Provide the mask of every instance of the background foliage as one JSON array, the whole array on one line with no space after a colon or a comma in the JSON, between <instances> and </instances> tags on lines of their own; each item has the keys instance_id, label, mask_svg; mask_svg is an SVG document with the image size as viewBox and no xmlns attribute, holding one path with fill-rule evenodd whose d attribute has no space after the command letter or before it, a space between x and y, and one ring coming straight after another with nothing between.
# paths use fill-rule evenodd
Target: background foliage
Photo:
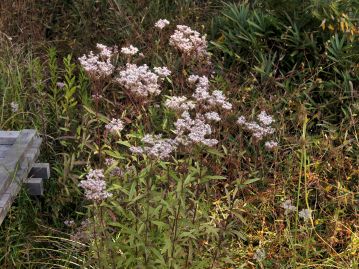
<instances>
[{"instance_id":1,"label":"background foliage","mask_svg":"<svg viewBox=\"0 0 359 269\"><path fill-rule=\"evenodd\" d=\"M170 1L82 0L50 1L31 0L27 1L3 1L0 5L0 129L36 128L44 139L40 158L52 164L52 179L47 182L45 197L32 198L22 191L1 228L0 263L3 268L358 268L358 185L359 181L358 94L358 0L259 1ZM172 21L169 30L164 30L163 35L171 33L176 24L184 24L208 35L216 74L211 80L215 88L223 90L234 104L237 113L229 116L229 120L219 128L217 134L224 142L215 149L203 149L178 154L174 162L154 162L149 159L139 159L127 153L128 145L147 132L170 131L174 115L160 107L145 107L131 103L118 88L108 84L103 93L105 101L97 108L91 97L93 85L78 65L77 57L93 49L96 43L124 46L134 44L144 53L148 64L173 66L179 77L192 71L183 67L165 43L157 43L152 26L161 17ZM274 114L280 147L274 154L268 153L233 123L238 115L252 117L262 109ZM117 163L105 171L116 198L98 207L86 203L78 186L88 166L103 167L104 155L114 157ZM98 146L97 127L121 112L131 130L118 143L110 138ZM297 216L285 216L281 204L290 197L299 208L308 207L314 210L312 223L303 224ZM108 176L116 166L126 172L122 178ZM78 235L79 228L86 232L88 240L74 240L73 235ZM166 83L166 94L176 93L180 89ZM19 110L13 113L9 104L14 101L19 104ZM73 219L76 226L66 226L63 221ZM258 258L264 249L266 258ZM80 224L88 218L92 221Z\"/></svg>"}]
</instances>

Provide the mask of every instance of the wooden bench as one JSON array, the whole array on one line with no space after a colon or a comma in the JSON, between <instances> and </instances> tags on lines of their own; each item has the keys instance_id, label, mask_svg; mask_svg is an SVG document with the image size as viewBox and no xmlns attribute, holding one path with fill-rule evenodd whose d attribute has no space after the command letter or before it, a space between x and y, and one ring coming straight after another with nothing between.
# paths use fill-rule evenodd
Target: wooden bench
<instances>
[{"instance_id":1,"label":"wooden bench","mask_svg":"<svg viewBox=\"0 0 359 269\"><path fill-rule=\"evenodd\" d=\"M30 195L43 195L43 179L48 179L50 175L49 163L35 163L40 153L40 147L42 140L37 134L35 130L30 129L26 129L21 131L0 131L0 226L3 221L15 198L19 192L21 187L24 186L27 188Z\"/></svg>"}]
</instances>

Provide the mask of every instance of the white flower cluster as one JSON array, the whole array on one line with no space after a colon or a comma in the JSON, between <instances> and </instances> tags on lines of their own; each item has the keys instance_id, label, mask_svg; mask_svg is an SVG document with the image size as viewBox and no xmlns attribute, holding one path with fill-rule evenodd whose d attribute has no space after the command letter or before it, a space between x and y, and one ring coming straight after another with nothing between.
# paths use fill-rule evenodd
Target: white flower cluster
<instances>
[{"instance_id":1,"label":"white flower cluster","mask_svg":"<svg viewBox=\"0 0 359 269\"><path fill-rule=\"evenodd\" d=\"M221 119L218 113L216 112L208 112L204 114L205 118L210 121L214 121L217 122L221 121Z\"/></svg>"},{"instance_id":2,"label":"white flower cluster","mask_svg":"<svg viewBox=\"0 0 359 269\"><path fill-rule=\"evenodd\" d=\"M209 139L205 137L212 134L212 129L210 125L206 123L204 118L201 114L197 114L195 119L192 119L188 111L182 113L181 118L176 121L175 124L176 129L174 131L177 136L176 139L177 142L186 146L188 145L201 143L207 146L213 146L218 144L218 140L214 139Z\"/></svg>"},{"instance_id":3,"label":"white flower cluster","mask_svg":"<svg viewBox=\"0 0 359 269\"><path fill-rule=\"evenodd\" d=\"M201 36L199 32L193 30L189 27L184 25L177 25L174 34L170 38L170 45L177 49L186 56L190 56L200 60L209 59L209 54L207 51L207 42L205 36Z\"/></svg>"},{"instance_id":4,"label":"white flower cluster","mask_svg":"<svg viewBox=\"0 0 359 269\"><path fill-rule=\"evenodd\" d=\"M237 124L244 127L247 131L251 132L253 136L254 137L259 141L266 137L271 135L275 133L275 129L271 127L271 124L275 121L272 116L268 115L265 111L261 111L261 112L257 117L258 121L246 121L245 117L244 116L240 116L237 121ZM267 150L272 150L278 146L278 143L272 140L265 142L265 146Z\"/></svg>"},{"instance_id":5,"label":"white flower cluster","mask_svg":"<svg viewBox=\"0 0 359 269\"><path fill-rule=\"evenodd\" d=\"M121 53L123 53L123 54L131 56L136 54L136 52L137 54L139 50L138 48L133 46L133 45L128 46L130 47L122 47L121 49Z\"/></svg>"},{"instance_id":6,"label":"white flower cluster","mask_svg":"<svg viewBox=\"0 0 359 269\"><path fill-rule=\"evenodd\" d=\"M70 219L69 220L65 220L64 223L67 227L71 227L71 228L75 227L76 224L74 220Z\"/></svg>"},{"instance_id":7,"label":"white flower cluster","mask_svg":"<svg viewBox=\"0 0 359 269\"><path fill-rule=\"evenodd\" d=\"M276 121L271 117L273 116L268 115L265 111L261 111L261 112L257 117L260 122L265 126L269 126L274 122Z\"/></svg>"},{"instance_id":8,"label":"white flower cluster","mask_svg":"<svg viewBox=\"0 0 359 269\"><path fill-rule=\"evenodd\" d=\"M18 111L19 107L19 104L16 102L14 101L10 103L10 106L13 113L14 111L14 113Z\"/></svg>"},{"instance_id":9,"label":"white flower cluster","mask_svg":"<svg viewBox=\"0 0 359 269\"><path fill-rule=\"evenodd\" d=\"M155 67L153 68L155 73L156 73L161 77L163 77L161 78L167 77L171 75L171 71L166 67L165 66L163 67Z\"/></svg>"},{"instance_id":10,"label":"white flower cluster","mask_svg":"<svg viewBox=\"0 0 359 269\"><path fill-rule=\"evenodd\" d=\"M312 217L312 211L309 209L303 209L299 212L298 216L299 214L299 217L303 218L304 221L309 221Z\"/></svg>"},{"instance_id":11,"label":"white flower cluster","mask_svg":"<svg viewBox=\"0 0 359 269\"><path fill-rule=\"evenodd\" d=\"M290 199L286 200L285 202L282 202L284 203L280 206L285 209L285 214L290 214L288 213L294 212L296 211L296 207L292 205L292 201Z\"/></svg>"},{"instance_id":12,"label":"white flower cluster","mask_svg":"<svg viewBox=\"0 0 359 269\"><path fill-rule=\"evenodd\" d=\"M87 173L86 180L81 180L79 186L83 188L85 191L85 197L89 200L96 202L100 202L106 199L107 198L112 196L112 194L106 191L106 183L104 179L105 178L102 169L95 169L94 171L92 168L88 174Z\"/></svg>"},{"instance_id":13,"label":"white flower cluster","mask_svg":"<svg viewBox=\"0 0 359 269\"><path fill-rule=\"evenodd\" d=\"M65 83L61 82L57 82L56 85L57 87L61 89L65 87Z\"/></svg>"},{"instance_id":14,"label":"white flower cluster","mask_svg":"<svg viewBox=\"0 0 359 269\"><path fill-rule=\"evenodd\" d=\"M99 55L104 58L106 59L110 58L119 52L117 46L111 47L105 46L107 45L99 44L99 42L96 46L96 47L99 51Z\"/></svg>"},{"instance_id":15,"label":"white flower cluster","mask_svg":"<svg viewBox=\"0 0 359 269\"><path fill-rule=\"evenodd\" d=\"M109 132L114 133L121 132L123 130L124 126L123 122L119 119L117 119L113 118L105 127Z\"/></svg>"},{"instance_id":16,"label":"white flower cluster","mask_svg":"<svg viewBox=\"0 0 359 269\"><path fill-rule=\"evenodd\" d=\"M296 206L294 206L292 205L292 201L289 199L288 199L280 206L285 209L285 214L288 214L296 211L297 210ZM299 217L303 218L304 221L307 221L311 219L312 217L312 210L310 209L302 209L298 214Z\"/></svg>"},{"instance_id":17,"label":"white flower cluster","mask_svg":"<svg viewBox=\"0 0 359 269\"><path fill-rule=\"evenodd\" d=\"M161 19L159 20L155 23L155 27L162 30L163 28L170 24L170 22L166 19Z\"/></svg>"},{"instance_id":18,"label":"white flower cluster","mask_svg":"<svg viewBox=\"0 0 359 269\"><path fill-rule=\"evenodd\" d=\"M227 110L231 110L232 109L232 105L227 99L224 95L222 91L216 90L212 92L212 94L209 93L209 86L210 86L208 78L205 76L192 75L188 78L188 82L195 85L195 92L193 96L197 101L198 103L202 103L206 108L217 107Z\"/></svg>"},{"instance_id":19,"label":"white flower cluster","mask_svg":"<svg viewBox=\"0 0 359 269\"><path fill-rule=\"evenodd\" d=\"M173 96L171 97L165 101L165 105L166 107L175 111L180 112L187 111L195 108L195 102L188 100L188 98L184 96Z\"/></svg>"},{"instance_id":20,"label":"white flower cluster","mask_svg":"<svg viewBox=\"0 0 359 269\"><path fill-rule=\"evenodd\" d=\"M231 109L232 105L228 101L221 91L213 91L212 95L209 92L210 83L206 76L191 75L188 79L189 84L195 85L196 91L191 97L196 100L190 100L185 96L174 96L165 101L165 106L176 111L182 113L180 118L175 123L175 127L176 141L182 145L201 144L209 146L213 146L217 144L219 140L207 138L208 136L212 134L212 126L207 122L218 122L222 119L216 111L210 111L214 108L221 108L227 110ZM196 108L196 106L200 106L200 110L208 110L204 114L196 113L193 120L191 117L189 111Z\"/></svg>"},{"instance_id":21,"label":"white flower cluster","mask_svg":"<svg viewBox=\"0 0 359 269\"><path fill-rule=\"evenodd\" d=\"M271 150L272 150L278 147L278 143L272 140L270 141L266 141L265 144L265 148L270 151Z\"/></svg>"},{"instance_id":22,"label":"white flower cluster","mask_svg":"<svg viewBox=\"0 0 359 269\"><path fill-rule=\"evenodd\" d=\"M152 158L157 159L167 159L172 153L172 152L176 150L177 146L177 144L175 140L170 139L162 138L162 135L155 135L147 134L142 138L142 142L147 146L141 147L130 147L130 151L134 154L145 154Z\"/></svg>"},{"instance_id":23,"label":"white flower cluster","mask_svg":"<svg viewBox=\"0 0 359 269\"><path fill-rule=\"evenodd\" d=\"M125 70L120 71L119 77L114 78L117 82L128 90L135 95L141 97L146 97L152 95L157 95L161 92L160 90L160 86L158 83L159 76L149 70L149 68L146 64L139 66L133 64L127 63Z\"/></svg>"},{"instance_id":24,"label":"white flower cluster","mask_svg":"<svg viewBox=\"0 0 359 269\"><path fill-rule=\"evenodd\" d=\"M91 50L88 55L84 55L78 59L80 63L84 69L92 78L97 79L109 76L114 72L115 68L111 61L112 56L117 53L117 47L111 48L101 44L97 44L97 47L100 53L94 54Z\"/></svg>"}]
</instances>

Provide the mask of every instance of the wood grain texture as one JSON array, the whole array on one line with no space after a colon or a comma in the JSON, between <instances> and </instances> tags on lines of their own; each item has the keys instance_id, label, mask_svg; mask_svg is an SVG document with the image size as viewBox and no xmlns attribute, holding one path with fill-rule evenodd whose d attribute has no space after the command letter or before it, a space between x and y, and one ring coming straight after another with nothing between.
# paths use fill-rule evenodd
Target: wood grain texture
<instances>
[{"instance_id":1,"label":"wood grain texture","mask_svg":"<svg viewBox=\"0 0 359 269\"><path fill-rule=\"evenodd\" d=\"M18 131L0 131L0 145L10 145L14 144L20 132Z\"/></svg>"},{"instance_id":2,"label":"wood grain texture","mask_svg":"<svg viewBox=\"0 0 359 269\"><path fill-rule=\"evenodd\" d=\"M32 179L28 180L28 175L40 153L40 147L42 139L38 137L35 130L30 130L26 129L19 132L15 131L8 132L0 131L0 209L0 224L1 224L13 202L25 181L30 186L29 191L35 195L43 195L43 184L42 179Z\"/></svg>"}]
</instances>

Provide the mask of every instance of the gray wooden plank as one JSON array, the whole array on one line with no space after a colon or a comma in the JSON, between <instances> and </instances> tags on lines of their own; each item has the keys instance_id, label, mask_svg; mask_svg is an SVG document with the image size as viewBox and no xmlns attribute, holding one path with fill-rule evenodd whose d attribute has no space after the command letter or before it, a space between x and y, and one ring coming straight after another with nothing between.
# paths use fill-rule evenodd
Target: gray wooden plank
<instances>
[{"instance_id":1,"label":"gray wooden plank","mask_svg":"<svg viewBox=\"0 0 359 269\"><path fill-rule=\"evenodd\" d=\"M25 168L29 171L37 159L40 153L40 147L42 140L41 138L37 137L33 140L33 142L27 150L23 159L21 163L21 168Z\"/></svg>"},{"instance_id":2,"label":"gray wooden plank","mask_svg":"<svg viewBox=\"0 0 359 269\"><path fill-rule=\"evenodd\" d=\"M13 181L8 187L4 194L1 195L0 200L2 200L0 203L0 225L5 218L7 214L7 213L11 207L12 204L20 190L21 186L21 185L19 182L15 181Z\"/></svg>"},{"instance_id":3,"label":"gray wooden plank","mask_svg":"<svg viewBox=\"0 0 359 269\"><path fill-rule=\"evenodd\" d=\"M10 170L9 172L5 167L0 165L0 195L4 192L9 185L11 181L12 174Z\"/></svg>"},{"instance_id":4,"label":"gray wooden plank","mask_svg":"<svg viewBox=\"0 0 359 269\"><path fill-rule=\"evenodd\" d=\"M5 192L5 194L9 194L11 198L11 204L14 201L21 188L22 182L20 181L13 181L9 186Z\"/></svg>"},{"instance_id":5,"label":"gray wooden plank","mask_svg":"<svg viewBox=\"0 0 359 269\"><path fill-rule=\"evenodd\" d=\"M20 132L18 131L0 131L0 144L5 145L10 145L14 144Z\"/></svg>"},{"instance_id":6,"label":"gray wooden plank","mask_svg":"<svg viewBox=\"0 0 359 269\"><path fill-rule=\"evenodd\" d=\"M7 213L10 208L12 203L15 199L19 192L24 181L27 179L28 169L18 169L15 174L12 178L12 180L0 197L0 200L3 196L3 204L0 203L0 226L6 215ZM37 190L40 191L41 189Z\"/></svg>"},{"instance_id":7,"label":"gray wooden plank","mask_svg":"<svg viewBox=\"0 0 359 269\"><path fill-rule=\"evenodd\" d=\"M0 205L0 225L5 217L13 201L16 197L22 185L25 181L27 182L28 175L36 160L40 152L40 147L42 139L36 135L36 130L24 130L17 133L17 137L13 145L4 144L0 149L0 154L4 151L3 158L0 157L0 199L4 195L4 200L9 201L2 206ZM43 184L42 179L31 179L29 183L31 188L30 193L34 193L36 195L43 195ZM0 132L0 136L5 135L2 130ZM16 137L16 132L12 132L12 136ZM10 141L9 139L4 141Z\"/></svg>"},{"instance_id":8,"label":"gray wooden plank","mask_svg":"<svg viewBox=\"0 0 359 269\"><path fill-rule=\"evenodd\" d=\"M29 147L27 152L25 153L25 157L28 158L33 159L37 159L40 153L40 148L42 140L40 137L36 137L33 141Z\"/></svg>"},{"instance_id":9,"label":"gray wooden plank","mask_svg":"<svg viewBox=\"0 0 359 269\"><path fill-rule=\"evenodd\" d=\"M4 159L1 160L1 164L5 166L9 171L14 170L18 163L22 161L22 157L23 158L28 146L33 140L36 135L36 130L26 129L21 131L17 138L15 142Z\"/></svg>"},{"instance_id":10,"label":"gray wooden plank","mask_svg":"<svg viewBox=\"0 0 359 269\"><path fill-rule=\"evenodd\" d=\"M15 142L8 151L4 159L0 159L0 194L4 192L4 191L9 185L14 178L17 170L22 167L18 164L21 164L24 158L25 153L27 150L27 146L31 144L36 134L36 130L29 130L25 129L19 133ZM29 170L32 163L28 164L26 159L26 162L22 165L27 165Z\"/></svg>"},{"instance_id":11,"label":"gray wooden plank","mask_svg":"<svg viewBox=\"0 0 359 269\"><path fill-rule=\"evenodd\" d=\"M0 226L1 224L5 218L9 209L10 209L11 205L11 198L10 194L3 194L0 198Z\"/></svg>"},{"instance_id":12,"label":"gray wooden plank","mask_svg":"<svg viewBox=\"0 0 359 269\"><path fill-rule=\"evenodd\" d=\"M1 145L0 143L0 158L2 158L6 156L7 152L11 147L13 145Z\"/></svg>"}]
</instances>

